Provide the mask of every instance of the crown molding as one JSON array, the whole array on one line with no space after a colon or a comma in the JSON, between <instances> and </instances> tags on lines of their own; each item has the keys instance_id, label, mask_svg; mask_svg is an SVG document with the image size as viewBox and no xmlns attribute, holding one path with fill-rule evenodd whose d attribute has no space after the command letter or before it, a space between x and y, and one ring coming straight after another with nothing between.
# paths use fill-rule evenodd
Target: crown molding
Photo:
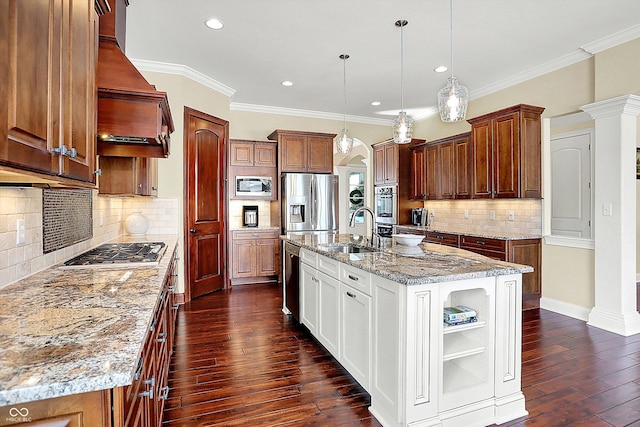
<instances>
[{"instance_id":1,"label":"crown molding","mask_svg":"<svg viewBox=\"0 0 640 427\"><path fill-rule=\"evenodd\" d=\"M299 109L251 104L230 102L230 110L235 111L241 111L283 115L303 117L331 120L343 121L345 117L341 114ZM346 115L346 121L354 123L359 123L386 126L392 126L393 119L382 119L359 116Z\"/></svg>"},{"instance_id":2,"label":"crown molding","mask_svg":"<svg viewBox=\"0 0 640 427\"><path fill-rule=\"evenodd\" d=\"M470 92L470 100L483 97L515 85L538 77L557 70L582 61L591 58L592 55L582 50L577 50L569 54L551 61L542 64L525 71L512 76L495 83Z\"/></svg>"},{"instance_id":3,"label":"crown molding","mask_svg":"<svg viewBox=\"0 0 640 427\"><path fill-rule=\"evenodd\" d=\"M580 47L582 49L592 55L640 37L640 25L637 25L602 38L590 43L588 43Z\"/></svg>"},{"instance_id":4,"label":"crown molding","mask_svg":"<svg viewBox=\"0 0 640 427\"><path fill-rule=\"evenodd\" d=\"M140 70L164 73L181 75L189 78L226 96L231 97L235 94L236 90L224 84L219 82L200 72L190 67L185 65L135 59L131 59L131 62Z\"/></svg>"}]
</instances>

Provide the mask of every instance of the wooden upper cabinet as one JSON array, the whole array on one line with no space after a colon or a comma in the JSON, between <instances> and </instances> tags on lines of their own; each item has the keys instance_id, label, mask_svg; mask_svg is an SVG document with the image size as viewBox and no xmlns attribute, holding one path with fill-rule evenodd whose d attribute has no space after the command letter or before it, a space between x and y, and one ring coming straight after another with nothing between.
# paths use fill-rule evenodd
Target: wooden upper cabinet
<instances>
[{"instance_id":1,"label":"wooden upper cabinet","mask_svg":"<svg viewBox=\"0 0 640 427\"><path fill-rule=\"evenodd\" d=\"M392 141L386 141L384 142L373 145L374 151L374 174L375 178L374 183L376 185L394 185L398 183L399 171L398 172L399 164L399 152L400 146Z\"/></svg>"},{"instance_id":2,"label":"wooden upper cabinet","mask_svg":"<svg viewBox=\"0 0 640 427\"><path fill-rule=\"evenodd\" d=\"M241 140L230 140L230 166L245 167L270 167L274 168L277 166L276 149L276 144Z\"/></svg>"},{"instance_id":3,"label":"wooden upper cabinet","mask_svg":"<svg viewBox=\"0 0 640 427\"><path fill-rule=\"evenodd\" d=\"M413 159L411 166L411 172L414 177L414 187L413 198L419 200L436 200L460 198L470 198L470 192L470 134L466 133L430 142L426 144L411 148Z\"/></svg>"},{"instance_id":4,"label":"wooden upper cabinet","mask_svg":"<svg viewBox=\"0 0 640 427\"><path fill-rule=\"evenodd\" d=\"M471 133L467 133L455 137L452 143L454 152L454 163L455 191L454 191L456 199L467 199L471 197Z\"/></svg>"},{"instance_id":5,"label":"wooden upper cabinet","mask_svg":"<svg viewBox=\"0 0 640 427\"><path fill-rule=\"evenodd\" d=\"M102 170L102 174L99 179L99 194L108 195L127 195L152 196L157 197L158 193L158 158L130 157L122 157L100 156L99 163Z\"/></svg>"},{"instance_id":6,"label":"wooden upper cabinet","mask_svg":"<svg viewBox=\"0 0 640 427\"><path fill-rule=\"evenodd\" d=\"M279 165L282 172L292 172L333 173L333 140L336 134L328 134L298 131L280 130L276 130L268 136L268 140L276 140L278 144L279 159L280 161Z\"/></svg>"},{"instance_id":7,"label":"wooden upper cabinet","mask_svg":"<svg viewBox=\"0 0 640 427\"><path fill-rule=\"evenodd\" d=\"M541 198L541 115L545 108L521 104L472 119L467 120L472 126L472 198Z\"/></svg>"},{"instance_id":8,"label":"wooden upper cabinet","mask_svg":"<svg viewBox=\"0 0 640 427\"><path fill-rule=\"evenodd\" d=\"M87 183L95 183L96 119L95 109L96 101L95 73L97 61L97 19L96 4L94 0L71 1L54 0L33 2L13 0L1 2L0 10L0 50L6 59L0 66L0 102L6 102L5 108L0 108L0 163L7 167L49 175L60 176Z\"/></svg>"}]
</instances>

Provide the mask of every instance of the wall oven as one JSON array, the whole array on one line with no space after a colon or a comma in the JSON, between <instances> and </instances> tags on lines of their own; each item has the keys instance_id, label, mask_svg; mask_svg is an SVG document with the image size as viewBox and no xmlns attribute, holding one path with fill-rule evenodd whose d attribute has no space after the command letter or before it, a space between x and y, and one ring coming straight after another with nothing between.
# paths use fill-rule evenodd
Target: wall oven
<instances>
[{"instance_id":1,"label":"wall oven","mask_svg":"<svg viewBox=\"0 0 640 427\"><path fill-rule=\"evenodd\" d=\"M238 197L244 196L251 197L262 197L269 198L272 196L273 186L272 177L268 176L235 176L235 196Z\"/></svg>"},{"instance_id":2,"label":"wall oven","mask_svg":"<svg viewBox=\"0 0 640 427\"><path fill-rule=\"evenodd\" d=\"M398 210L397 190L397 186L376 186L374 192L375 210L374 208L375 216L375 222L379 224L386 224L393 225L397 224Z\"/></svg>"}]
</instances>

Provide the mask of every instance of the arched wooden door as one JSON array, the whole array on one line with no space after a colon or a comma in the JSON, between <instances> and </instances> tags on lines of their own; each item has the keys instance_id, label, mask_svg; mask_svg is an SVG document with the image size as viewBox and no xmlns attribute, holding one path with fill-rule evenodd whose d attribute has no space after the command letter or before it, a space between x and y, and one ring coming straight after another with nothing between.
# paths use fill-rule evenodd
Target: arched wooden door
<instances>
[{"instance_id":1,"label":"arched wooden door","mask_svg":"<svg viewBox=\"0 0 640 427\"><path fill-rule=\"evenodd\" d=\"M226 188L225 182L228 133L228 122L185 106L184 123L185 218L186 275L185 296L187 301L223 288L226 281L226 233L225 210Z\"/></svg>"}]
</instances>

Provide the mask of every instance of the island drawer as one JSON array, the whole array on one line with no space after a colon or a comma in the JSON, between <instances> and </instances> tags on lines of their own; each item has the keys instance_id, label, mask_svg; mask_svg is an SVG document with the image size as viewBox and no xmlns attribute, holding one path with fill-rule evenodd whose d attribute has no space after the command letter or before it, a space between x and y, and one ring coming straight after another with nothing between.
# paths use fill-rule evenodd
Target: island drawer
<instances>
[{"instance_id":1,"label":"island drawer","mask_svg":"<svg viewBox=\"0 0 640 427\"><path fill-rule=\"evenodd\" d=\"M317 268L319 254L315 252L307 249L302 248L300 251L300 261L311 266L314 268Z\"/></svg>"},{"instance_id":2,"label":"island drawer","mask_svg":"<svg viewBox=\"0 0 640 427\"><path fill-rule=\"evenodd\" d=\"M370 297L372 293L371 288L371 277L370 273L360 269L344 264L340 264L341 267L340 272L340 281L364 293Z\"/></svg>"},{"instance_id":3,"label":"island drawer","mask_svg":"<svg viewBox=\"0 0 640 427\"><path fill-rule=\"evenodd\" d=\"M339 277L340 262L325 256L317 254L318 262L317 266L318 270L330 276L335 278Z\"/></svg>"}]
</instances>

